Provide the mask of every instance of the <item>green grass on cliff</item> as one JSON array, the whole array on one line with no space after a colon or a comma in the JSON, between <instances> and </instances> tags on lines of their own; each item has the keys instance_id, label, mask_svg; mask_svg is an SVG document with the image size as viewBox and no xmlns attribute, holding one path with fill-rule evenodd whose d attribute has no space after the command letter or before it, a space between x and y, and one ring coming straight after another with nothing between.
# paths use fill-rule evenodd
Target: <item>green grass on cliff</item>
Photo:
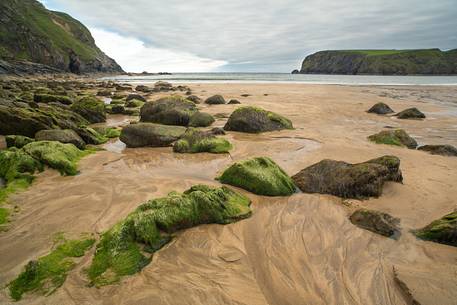
<instances>
[{"instance_id":1,"label":"green grass on cliff","mask_svg":"<svg viewBox=\"0 0 457 305\"><path fill-rule=\"evenodd\" d=\"M355 53L370 56L377 56L392 55L406 53L412 52L411 53L426 55L430 55L435 53L438 52L440 53L441 51L437 49L423 49L417 50L413 49L399 50L391 49L393 50L380 49L376 50L372 49L374 50L340 50L343 52Z\"/></svg>"}]
</instances>

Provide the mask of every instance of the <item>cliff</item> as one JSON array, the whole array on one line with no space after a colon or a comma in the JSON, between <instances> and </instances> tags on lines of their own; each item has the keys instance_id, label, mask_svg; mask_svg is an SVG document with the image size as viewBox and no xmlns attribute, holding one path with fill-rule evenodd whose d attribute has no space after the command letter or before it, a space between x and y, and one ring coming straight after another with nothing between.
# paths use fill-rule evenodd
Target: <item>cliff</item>
<instances>
[{"instance_id":1,"label":"cliff","mask_svg":"<svg viewBox=\"0 0 457 305\"><path fill-rule=\"evenodd\" d=\"M423 49L421 50L352 50L330 51L321 51L308 56L303 61L301 69L298 73L321 74L349 74L353 75L357 74L388 75L453 75L457 74L457 49L446 51L442 51L438 49Z\"/></svg>"},{"instance_id":2,"label":"cliff","mask_svg":"<svg viewBox=\"0 0 457 305\"><path fill-rule=\"evenodd\" d=\"M123 72L122 68L112 59L103 53L96 45L94 40L89 31L83 24L64 13L47 10L42 4L34 0L0 0L0 73L31 73L64 72L81 73L104 72Z\"/></svg>"}]
</instances>

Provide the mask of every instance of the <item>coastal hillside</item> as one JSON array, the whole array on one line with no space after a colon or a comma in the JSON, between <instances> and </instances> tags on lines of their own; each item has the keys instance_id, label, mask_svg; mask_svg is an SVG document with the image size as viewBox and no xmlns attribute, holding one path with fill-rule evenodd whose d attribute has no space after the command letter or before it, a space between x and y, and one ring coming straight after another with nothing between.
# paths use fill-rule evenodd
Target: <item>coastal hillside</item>
<instances>
[{"instance_id":1,"label":"coastal hillside","mask_svg":"<svg viewBox=\"0 0 457 305\"><path fill-rule=\"evenodd\" d=\"M446 51L442 51L439 49L423 49L421 50L353 50L321 51L313 54L306 57L299 72L297 73L312 74L348 74L352 75L359 74L390 75L448 75L457 74L457 49Z\"/></svg>"},{"instance_id":2,"label":"coastal hillside","mask_svg":"<svg viewBox=\"0 0 457 305\"><path fill-rule=\"evenodd\" d=\"M77 73L98 72L122 72L122 68L117 63L102 52L96 45L89 31L83 24L64 13L47 10L42 4L35 0L1 0L0 5L0 73L20 73L57 72L61 71Z\"/></svg>"}]
</instances>

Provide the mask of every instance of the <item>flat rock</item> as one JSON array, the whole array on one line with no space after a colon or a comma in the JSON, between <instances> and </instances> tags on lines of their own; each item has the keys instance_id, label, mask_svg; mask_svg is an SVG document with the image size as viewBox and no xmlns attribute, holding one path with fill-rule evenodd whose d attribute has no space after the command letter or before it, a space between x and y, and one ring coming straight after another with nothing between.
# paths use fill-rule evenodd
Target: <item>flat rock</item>
<instances>
[{"instance_id":1,"label":"flat rock","mask_svg":"<svg viewBox=\"0 0 457 305\"><path fill-rule=\"evenodd\" d=\"M426 145L418 147L418 150L426 151L427 152L434 155L451 156L457 156L457 148L453 146L449 145Z\"/></svg>"},{"instance_id":2,"label":"flat rock","mask_svg":"<svg viewBox=\"0 0 457 305\"><path fill-rule=\"evenodd\" d=\"M357 209L350 217L350 221L355 225L362 228L384 236L389 237L395 236L396 238L400 233L400 229L398 226L400 220L391 216L391 215L379 211L364 209Z\"/></svg>"},{"instance_id":3,"label":"flat rock","mask_svg":"<svg viewBox=\"0 0 457 305\"><path fill-rule=\"evenodd\" d=\"M162 147L169 146L175 141L179 139L185 132L187 128L176 126L170 126L151 123L138 123L129 125L123 128L120 136L120 140L126 144L127 146L132 148L137 147Z\"/></svg>"}]
</instances>

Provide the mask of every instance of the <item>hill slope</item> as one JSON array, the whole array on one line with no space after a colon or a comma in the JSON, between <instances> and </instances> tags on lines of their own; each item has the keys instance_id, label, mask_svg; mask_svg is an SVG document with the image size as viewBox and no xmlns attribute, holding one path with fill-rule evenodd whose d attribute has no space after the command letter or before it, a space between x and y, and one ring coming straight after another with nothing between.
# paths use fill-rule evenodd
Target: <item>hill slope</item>
<instances>
[{"instance_id":1,"label":"hill slope","mask_svg":"<svg viewBox=\"0 0 457 305\"><path fill-rule=\"evenodd\" d=\"M83 72L122 72L122 68L112 59L105 55L95 44L94 40L89 31L83 24L64 13L47 10L42 4L35 0L0 0L0 72L40 72L53 71L52 68L63 71L76 73ZM29 65L29 61L35 63L35 65Z\"/></svg>"},{"instance_id":2,"label":"hill slope","mask_svg":"<svg viewBox=\"0 0 457 305\"><path fill-rule=\"evenodd\" d=\"M438 49L425 49L421 50L351 50L329 51L321 51L308 56L303 61L300 73L333 74L364 74L387 75L446 75L457 74L457 49L448 51L442 51Z\"/></svg>"}]
</instances>

